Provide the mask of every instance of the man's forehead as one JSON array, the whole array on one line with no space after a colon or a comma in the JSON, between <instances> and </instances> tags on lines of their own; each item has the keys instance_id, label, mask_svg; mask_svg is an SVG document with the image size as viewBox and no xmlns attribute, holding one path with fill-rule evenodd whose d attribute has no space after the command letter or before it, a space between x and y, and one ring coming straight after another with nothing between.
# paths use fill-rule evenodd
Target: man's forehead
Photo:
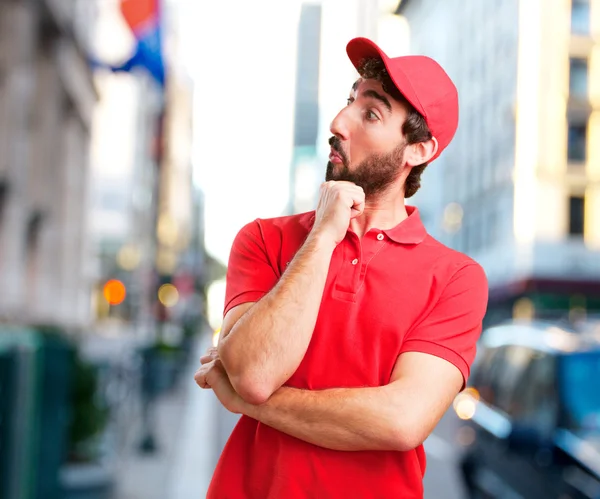
<instances>
[{"instance_id":1,"label":"man's forehead","mask_svg":"<svg viewBox=\"0 0 600 499\"><path fill-rule=\"evenodd\" d=\"M376 80L372 79L365 79L361 77L356 80L352 86L351 94L356 95L360 88L366 89L368 88L375 89L381 93L385 93L383 89L382 83Z\"/></svg>"}]
</instances>

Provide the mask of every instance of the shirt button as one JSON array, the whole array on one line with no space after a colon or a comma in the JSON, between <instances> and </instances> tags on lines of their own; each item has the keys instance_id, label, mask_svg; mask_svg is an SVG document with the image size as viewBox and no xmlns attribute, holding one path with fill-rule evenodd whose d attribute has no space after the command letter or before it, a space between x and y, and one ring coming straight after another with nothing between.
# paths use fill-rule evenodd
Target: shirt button
<instances>
[{"instance_id":1,"label":"shirt button","mask_svg":"<svg viewBox=\"0 0 600 499\"><path fill-rule=\"evenodd\" d=\"M384 235L381 233L380 232L377 236L377 239L381 241L382 240L384 239Z\"/></svg>"},{"instance_id":2,"label":"shirt button","mask_svg":"<svg viewBox=\"0 0 600 499\"><path fill-rule=\"evenodd\" d=\"M359 260L355 258L352 262L351 261L352 265L356 265L357 264Z\"/></svg>"}]
</instances>

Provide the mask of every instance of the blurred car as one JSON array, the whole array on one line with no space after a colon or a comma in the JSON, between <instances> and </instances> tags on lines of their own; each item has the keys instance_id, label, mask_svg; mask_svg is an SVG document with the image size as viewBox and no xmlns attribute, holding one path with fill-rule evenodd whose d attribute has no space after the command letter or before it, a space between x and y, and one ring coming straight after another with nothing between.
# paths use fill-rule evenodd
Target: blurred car
<instances>
[{"instance_id":1,"label":"blurred car","mask_svg":"<svg viewBox=\"0 0 600 499\"><path fill-rule=\"evenodd\" d=\"M460 465L470 498L527 499L600 499L600 342L597 336L567 330L541 323L499 325L484 331L467 388L455 400L454 407L459 417L465 421L466 431L470 437Z\"/></svg>"}]
</instances>

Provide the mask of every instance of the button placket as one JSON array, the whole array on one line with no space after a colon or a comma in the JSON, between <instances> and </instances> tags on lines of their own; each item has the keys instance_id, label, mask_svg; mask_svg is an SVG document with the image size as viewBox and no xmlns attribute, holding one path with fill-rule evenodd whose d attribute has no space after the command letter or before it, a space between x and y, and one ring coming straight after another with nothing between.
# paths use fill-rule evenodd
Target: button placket
<instances>
[{"instance_id":1,"label":"button placket","mask_svg":"<svg viewBox=\"0 0 600 499\"><path fill-rule=\"evenodd\" d=\"M354 233L349 232L343 242L343 262L340 267L339 272L335 281L334 293L348 293L348 296L352 296L356 291L359 284L360 274L360 263L363 260L361 242Z\"/></svg>"}]
</instances>

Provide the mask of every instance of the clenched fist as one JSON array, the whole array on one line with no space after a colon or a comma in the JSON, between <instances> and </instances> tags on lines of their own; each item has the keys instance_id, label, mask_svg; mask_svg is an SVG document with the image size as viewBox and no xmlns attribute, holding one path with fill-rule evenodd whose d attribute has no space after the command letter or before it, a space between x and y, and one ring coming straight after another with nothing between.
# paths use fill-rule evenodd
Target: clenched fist
<instances>
[{"instance_id":1,"label":"clenched fist","mask_svg":"<svg viewBox=\"0 0 600 499\"><path fill-rule=\"evenodd\" d=\"M350 224L350 220L362 214L365 206L365 195L362 188L353 183L345 181L327 181L321 185L319 198L313 231L332 238L336 245L340 243L344 238Z\"/></svg>"}]
</instances>

